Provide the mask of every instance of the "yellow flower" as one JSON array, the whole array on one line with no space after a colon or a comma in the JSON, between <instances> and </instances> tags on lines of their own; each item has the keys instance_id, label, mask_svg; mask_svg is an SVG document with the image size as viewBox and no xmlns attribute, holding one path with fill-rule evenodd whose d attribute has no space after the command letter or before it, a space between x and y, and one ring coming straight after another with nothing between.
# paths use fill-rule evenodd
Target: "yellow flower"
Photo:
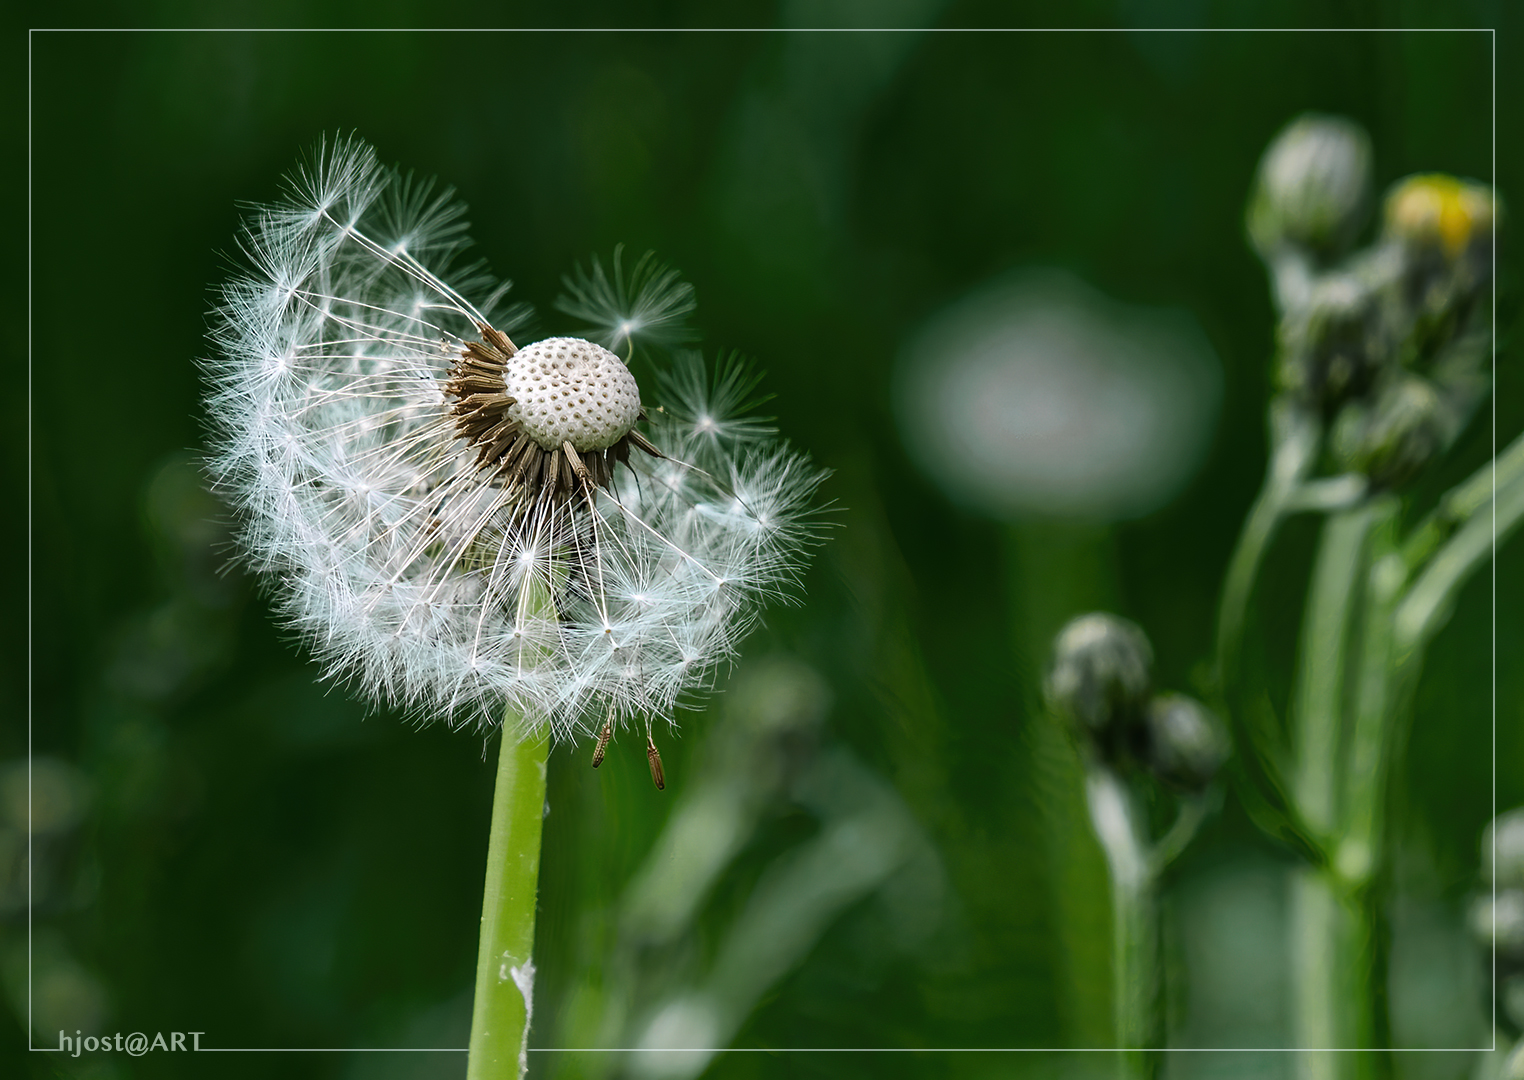
<instances>
[{"instance_id":1,"label":"yellow flower","mask_svg":"<svg viewBox=\"0 0 1524 1080\"><path fill-rule=\"evenodd\" d=\"M1490 233L1495 213L1494 195L1488 186L1441 174L1423 174L1410 177L1395 185L1385 201L1385 219L1388 232L1409 243L1422 246L1440 245L1448 259L1456 258L1481 234Z\"/></svg>"}]
</instances>

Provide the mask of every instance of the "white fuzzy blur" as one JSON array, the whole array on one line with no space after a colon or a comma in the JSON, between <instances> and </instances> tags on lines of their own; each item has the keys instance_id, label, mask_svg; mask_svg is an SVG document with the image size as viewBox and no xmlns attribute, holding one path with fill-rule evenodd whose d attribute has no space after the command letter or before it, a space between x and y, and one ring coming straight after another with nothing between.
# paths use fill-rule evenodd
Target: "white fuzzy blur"
<instances>
[{"instance_id":1,"label":"white fuzzy blur","mask_svg":"<svg viewBox=\"0 0 1524 1080\"><path fill-rule=\"evenodd\" d=\"M787 597L813 536L811 498L823 474L743 415L732 424L721 410L735 405L733 369L712 380L687 364L663 384L672 400L645 403L653 421L644 432L671 460L633 454L610 490L557 505L526 505L522 494L489 480L458 433L443 386L464 342L479 338L478 321L512 333L514 312L499 310L506 287L456 260L467 242L461 204L378 164L370 146L339 139L289 178L286 201L255 209L240 240L250 266L225 288L213 336L221 356L206 362L214 482L238 512L245 560L268 581L281 617L307 641L329 677L348 682L372 700L459 725L509 722L519 736L547 729L559 741L597 732L608 717L618 725L667 717L688 692L706 687L717 667L729 661L765 599Z\"/></svg>"}]
</instances>

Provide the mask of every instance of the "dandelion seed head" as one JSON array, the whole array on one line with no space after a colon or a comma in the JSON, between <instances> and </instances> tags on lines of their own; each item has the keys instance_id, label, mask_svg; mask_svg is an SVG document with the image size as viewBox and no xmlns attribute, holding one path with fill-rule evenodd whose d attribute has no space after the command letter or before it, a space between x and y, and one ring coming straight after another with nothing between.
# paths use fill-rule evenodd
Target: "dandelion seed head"
<instances>
[{"instance_id":1,"label":"dandelion seed head","mask_svg":"<svg viewBox=\"0 0 1524 1080\"><path fill-rule=\"evenodd\" d=\"M517 402L506 411L541 448L556 450L569 441L578 452L608 448L627 435L640 415L640 390L626 366L614 353L582 338L547 338L517 351L505 368L505 390Z\"/></svg>"},{"instance_id":2,"label":"dandelion seed head","mask_svg":"<svg viewBox=\"0 0 1524 1080\"><path fill-rule=\"evenodd\" d=\"M547 730L559 740L670 715L680 700L708 688L717 669L731 661L764 602L790 593L817 533L811 497L824 475L752 419L754 371L732 356L711 379L696 354L683 356L646 401L625 363L607 347L614 339L682 340L693 289L647 255L628 275L616 251L612 279L595 260L581 299L608 333L515 344L524 309L504 304L507 286L460 258L468 244L462 208L447 191L382 166L358 139L325 142L288 181L286 202L254 211L240 240L248 268L224 288L212 335L217 355L205 362L213 479L238 512L244 561L268 579L278 616L305 639L330 679L345 682L370 699L454 724L493 725L509 714L520 733Z\"/></svg>"}]
</instances>

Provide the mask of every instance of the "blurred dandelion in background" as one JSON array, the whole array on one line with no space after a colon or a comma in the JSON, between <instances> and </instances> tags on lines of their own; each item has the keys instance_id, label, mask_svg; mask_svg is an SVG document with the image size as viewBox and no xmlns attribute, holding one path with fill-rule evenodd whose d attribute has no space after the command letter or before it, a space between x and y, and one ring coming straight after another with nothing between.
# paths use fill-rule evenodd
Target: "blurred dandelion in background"
<instances>
[{"instance_id":1,"label":"blurred dandelion in background","mask_svg":"<svg viewBox=\"0 0 1524 1080\"><path fill-rule=\"evenodd\" d=\"M902 433L916 462L957 500L1000 517L1053 516L1108 521L1142 516L1166 504L1195 473L1207 450L1221 395L1220 364L1195 320L1185 312L1129 307L1112 301L1065 272L1032 271L991 282L933 316L901 353L894 396Z\"/></svg>"},{"instance_id":2,"label":"blurred dandelion in background","mask_svg":"<svg viewBox=\"0 0 1524 1080\"><path fill-rule=\"evenodd\" d=\"M625 361L601 345L578 338L553 337L519 348L511 339L527 312L502 303L509 286L459 257L467 245L463 207L444 191L380 166L367 144L342 138L326 145L290 180L287 201L255 211L241 242L251 268L226 287L215 334L222 356L208 363L216 484L241 512L241 545L248 562L271 582L281 617L308 641L331 677L352 683L371 699L461 723L494 724L505 704L526 732L547 726L558 740L664 716L733 654L764 598L785 598L815 533L809 502L823 474L746 415L755 376L733 358L710 380L696 355L684 354L662 386L670 406L647 409ZM572 294L560 303L611 348L686 340L694 290L647 254L626 274L618 250L609 276L598 261L566 280Z\"/></svg>"}]
</instances>

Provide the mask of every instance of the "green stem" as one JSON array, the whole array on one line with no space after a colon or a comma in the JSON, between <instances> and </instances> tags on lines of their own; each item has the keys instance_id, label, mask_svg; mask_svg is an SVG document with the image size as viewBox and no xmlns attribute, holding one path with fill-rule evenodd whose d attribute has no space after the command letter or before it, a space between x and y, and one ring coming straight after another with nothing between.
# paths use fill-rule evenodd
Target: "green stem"
<instances>
[{"instance_id":1,"label":"green stem","mask_svg":"<svg viewBox=\"0 0 1524 1080\"><path fill-rule=\"evenodd\" d=\"M1235 679L1247 610L1261 562L1282 520L1294 510L1298 490L1315 461L1321 442L1321 427L1316 419L1286 400L1271 405L1271 456L1263 486L1247 517L1225 577L1219 612L1216 648L1218 691L1226 695Z\"/></svg>"},{"instance_id":2,"label":"green stem","mask_svg":"<svg viewBox=\"0 0 1524 1080\"><path fill-rule=\"evenodd\" d=\"M1387 496L1374 505L1368 564L1370 568L1361 620L1359 668L1355 688L1354 718L1344 784L1343 827L1334 856L1334 869L1350 888L1357 891L1366 888L1381 861L1381 827L1388 770L1394 742L1394 726L1405 699L1406 676L1411 666L1394 650L1393 615L1408 575L1397 544L1398 500Z\"/></svg>"},{"instance_id":3,"label":"green stem","mask_svg":"<svg viewBox=\"0 0 1524 1080\"><path fill-rule=\"evenodd\" d=\"M1426 644L1445 622L1459 590L1524 516L1524 438L1450 493L1404 544L1397 536L1399 501L1390 495L1330 520L1315 575L1303 639L1303 666L1299 688L1298 799L1306 818L1322 830L1327 819L1336 846L1330 866L1300 871L1294 886L1292 919L1297 985L1296 1020L1300 1045L1309 1048L1370 1047L1382 1026L1377 986L1379 938L1374 929L1379 900L1372 888L1383 859L1383 816L1388 778L1401 736L1399 722L1410 706ZM1378 1054L1308 1054L1303 1075L1320 1080L1368 1074L1388 1065ZM1358 662L1352 676L1344 673L1352 605L1356 605ZM1344 713L1352 716L1343 768L1338 767Z\"/></svg>"},{"instance_id":4,"label":"green stem","mask_svg":"<svg viewBox=\"0 0 1524 1080\"><path fill-rule=\"evenodd\" d=\"M1160 876L1183 851L1196 834L1207 815L1216 811L1221 806L1223 793L1220 786L1214 784L1203 791L1184 795L1175 820L1169 829L1154 845L1150 854L1150 863L1154 876Z\"/></svg>"},{"instance_id":5,"label":"green stem","mask_svg":"<svg viewBox=\"0 0 1524 1080\"><path fill-rule=\"evenodd\" d=\"M1092 825L1106 855L1111 882L1113 925L1113 1002L1116 1045L1120 1052L1118 1075L1125 1080L1156 1076L1161 1042L1159 1018L1158 922L1154 865L1136 803L1123 780L1105 766L1093 765L1087 773L1086 790Z\"/></svg>"},{"instance_id":6,"label":"green stem","mask_svg":"<svg viewBox=\"0 0 1524 1080\"><path fill-rule=\"evenodd\" d=\"M1495 490L1500 498L1524 477L1524 435L1520 435L1499 454L1446 494L1432 513L1415 529L1403 548L1403 557L1410 570L1419 568L1463 525L1493 500Z\"/></svg>"},{"instance_id":7,"label":"green stem","mask_svg":"<svg viewBox=\"0 0 1524 1080\"><path fill-rule=\"evenodd\" d=\"M1373 518L1368 505L1334 514L1326 522L1309 592L1301 638L1296 705L1293 716L1295 768L1295 799L1303 820L1320 841L1326 841L1334 832L1339 796L1339 763L1342 740L1351 615L1355 608L1358 588L1366 566L1366 542Z\"/></svg>"},{"instance_id":8,"label":"green stem","mask_svg":"<svg viewBox=\"0 0 1524 1080\"><path fill-rule=\"evenodd\" d=\"M1316 462L1323 436L1320 419L1284 396L1271 403L1269 424L1271 450L1264 483L1246 519L1226 572L1218 613L1215 653L1215 702L1231 725L1238 748L1233 769L1241 774L1240 790L1250 816L1265 831L1321 859L1321 846L1311 835L1282 779L1286 766L1284 749L1274 725L1262 723L1263 711L1237 684L1248 608L1261 565L1281 523L1294 512L1333 511L1360 497L1365 486L1346 477L1310 482L1306 478Z\"/></svg>"},{"instance_id":9,"label":"green stem","mask_svg":"<svg viewBox=\"0 0 1524 1080\"><path fill-rule=\"evenodd\" d=\"M1302 632L1294 717L1295 799L1302 818L1325 846L1337 830L1341 801L1341 753L1344 744L1351 620L1368 566L1367 544L1375 516L1370 504L1333 514L1326 522L1312 578ZM1292 924L1295 989L1294 1023L1299 1046L1310 1051L1368 1047L1371 1028L1371 924L1366 909L1353 899L1332 867L1301 869L1295 879L1292 902ZM1301 1058L1307 1080L1343 1080L1357 1074L1362 1054L1318 1053Z\"/></svg>"},{"instance_id":10,"label":"green stem","mask_svg":"<svg viewBox=\"0 0 1524 1080\"><path fill-rule=\"evenodd\" d=\"M1297 1056L1300 1080L1350 1080L1370 1074L1371 1055L1348 1051L1371 1046L1373 928L1365 908L1340 887L1334 875L1325 869L1303 867L1294 874L1291 901L1292 966L1296 982L1293 1020L1299 1045L1307 1052Z\"/></svg>"},{"instance_id":11,"label":"green stem","mask_svg":"<svg viewBox=\"0 0 1524 1080\"><path fill-rule=\"evenodd\" d=\"M498 1080L525 1075L534 977L533 953L536 900L545 799L548 738L537 734L518 742L512 738L512 724L505 722L494 793L467 1074L467 1080Z\"/></svg>"},{"instance_id":12,"label":"green stem","mask_svg":"<svg viewBox=\"0 0 1524 1080\"><path fill-rule=\"evenodd\" d=\"M1027 673L1021 684L1028 715L1045 718L1029 727L1034 782L1039 788L1052 925L1052 963L1060 984L1056 1004L1065 1043L1076 1048L1109 1045L1114 1036L1107 982L1110 969L1108 915L1104 901L1108 877L1103 855L1090 840L1092 829L1085 803L1085 772L1075 748L1059 721L1042 711L1041 673L1050 653L1053 637L1068 619L1091 610L1115 610L1118 600L1114 539L1108 528L1071 523L1031 521L1010 528L1006 535L1007 579L1010 589L1013 638L1019 669Z\"/></svg>"},{"instance_id":13,"label":"green stem","mask_svg":"<svg viewBox=\"0 0 1524 1080\"><path fill-rule=\"evenodd\" d=\"M1419 651L1447 620L1457 594L1478 566L1492 557L1495 549L1524 518L1524 453L1519 453L1523 438L1498 460L1495 497L1490 500L1491 514L1485 512L1488 502L1475 507L1461 526L1431 558L1398 607L1393 621L1399 652ZM1469 483L1456 491L1461 492L1470 487Z\"/></svg>"}]
</instances>

